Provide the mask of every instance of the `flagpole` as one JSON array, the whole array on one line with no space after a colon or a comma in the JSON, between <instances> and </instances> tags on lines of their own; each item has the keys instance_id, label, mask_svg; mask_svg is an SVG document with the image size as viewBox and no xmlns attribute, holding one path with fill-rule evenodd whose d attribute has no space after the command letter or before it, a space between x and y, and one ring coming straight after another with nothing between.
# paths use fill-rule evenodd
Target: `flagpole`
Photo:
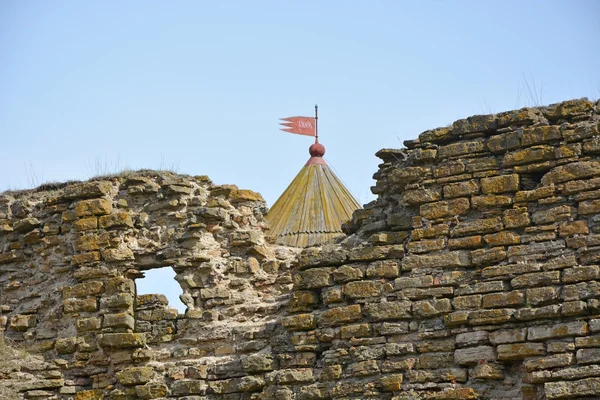
<instances>
[{"instance_id":1,"label":"flagpole","mask_svg":"<svg viewBox=\"0 0 600 400\"><path fill-rule=\"evenodd\" d=\"M316 137L315 142L318 143L318 105L315 105L315 139Z\"/></svg>"}]
</instances>

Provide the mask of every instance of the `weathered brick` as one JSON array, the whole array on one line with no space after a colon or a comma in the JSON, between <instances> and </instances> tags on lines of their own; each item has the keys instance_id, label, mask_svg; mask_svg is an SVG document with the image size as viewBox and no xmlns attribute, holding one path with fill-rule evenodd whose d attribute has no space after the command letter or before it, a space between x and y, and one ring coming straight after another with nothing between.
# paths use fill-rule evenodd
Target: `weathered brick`
<instances>
[{"instance_id":1,"label":"weathered brick","mask_svg":"<svg viewBox=\"0 0 600 400\"><path fill-rule=\"evenodd\" d=\"M455 363L462 366L467 365L475 365L483 361L496 361L496 353L492 346L478 346L476 347L471 347L459 349L455 350L454 355L454 359Z\"/></svg>"},{"instance_id":2,"label":"weathered brick","mask_svg":"<svg viewBox=\"0 0 600 400\"><path fill-rule=\"evenodd\" d=\"M487 210L495 208L504 207L509 206L513 204L513 197L506 195L497 195L490 194L486 195L480 196L475 196L471 198L472 205L475 210Z\"/></svg>"},{"instance_id":3,"label":"weathered brick","mask_svg":"<svg viewBox=\"0 0 600 400\"><path fill-rule=\"evenodd\" d=\"M543 185L561 183L569 181L573 181L578 179L593 178L600 176L600 161L580 161L560 166L554 168L543 176L541 181Z\"/></svg>"},{"instance_id":4,"label":"weathered brick","mask_svg":"<svg viewBox=\"0 0 600 400\"><path fill-rule=\"evenodd\" d=\"M470 265L470 255L468 251L451 251L451 252L432 254L417 255L415 254L406 256L402 261L402 270L410 270L424 268L450 268Z\"/></svg>"},{"instance_id":5,"label":"weathered brick","mask_svg":"<svg viewBox=\"0 0 600 400\"><path fill-rule=\"evenodd\" d=\"M453 298L452 303L455 309L460 310L477 310L481 308L482 301L483 295L470 295L468 296L458 296Z\"/></svg>"},{"instance_id":6,"label":"weathered brick","mask_svg":"<svg viewBox=\"0 0 600 400\"><path fill-rule=\"evenodd\" d=\"M498 359L503 361L506 360L518 360L536 356L541 356L546 354L543 343L530 343L525 343L501 344L497 346Z\"/></svg>"},{"instance_id":7,"label":"weathered brick","mask_svg":"<svg viewBox=\"0 0 600 400\"><path fill-rule=\"evenodd\" d=\"M74 204L75 212L78 217L83 217L93 215L102 215L109 214L112 210L112 203L108 200L104 198L98 199L83 200Z\"/></svg>"},{"instance_id":8,"label":"weathered brick","mask_svg":"<svg viewBox=\"0 0 600 400\"><path fill-rule=\"evenodd\" d=\"M446 240L443 238L436 239L427 239L416 241L410 241L407 245L407 249L410 253L414 253L419 254L440 250L444 248L446 244Z\"/></svg>"},{"instance_id":9,"label":"weathered brick","mask_svg":"<svg viewBox=\"0 0 600 400\"><path fill-rule=\"evenodd\" d=\"M531 371L549 369L568 366L572 364L574 358L573 354L567 353L561 354L555 354L535 359L531 359L524 361L523 366L526 371Z\"/></svg>"},{"instance_id":10,"label":"weathered brick","mask_svg":"<svg viewBox=\"0 0 600 400\"><path fill-rule=\"evenodd\" d=\"M310 330L316 328L316 320L314 314L298 314L282 318L281 322L284 327L289 330Z\"/></svg>"},{"instance_id":11,"label":"weathered brick","mask_svg":"<svg viewBox=\"0 0 600 400\"><path fill-rule=\"evenodd\" d=\"M296 276L296 284L299 289L309 289L325 287L333 285L332 274L332 268L313 268L308 270L300 271Z\"/></svg>"},{"instance_id":12,"label":"weathered brick","mask_svg":"<svg viewBox=\"0 0 600 400\"><path fill-rule=\"evenodd\" d=\"M523 342L526 340L527 334L527 328L516 328L512 329L503 329L492 332L489 335L489 339L492 344L496 345L508 343Z\"/></svg>"},{"instance_id":13,"label":"weathered brick","mask_svg":"<svg viewBox=\"0 0 600 400\"><path fill-rule=\"evenodd\" d=\"M485 178L481 178L481 189L484 194L495 194L509 192L514 192L518 191L519 187L519 175L515 174L509 175L503 175Z\"/></svg>"},{"instance_id":14,"label":"weathered brick","mask_svg":"<svg viewBox=\"0 0 600 400\"><path fill-rule=\"evenodd\" d=\"M442 191L441 187L435 186L431 187L410 190L406 190L403 194L403 199L406 204L413 205L437 201L441 200L442 196Z\"/></svg>"},{"instance_id":15,"label":"weathered brick","mask_svg":"<svg viewBox=\"0 0 600 400\"><path fill-rule=\"evenodd\" d=\"M320 326L331 326L340 325L360 320L362 318L360 305L354 304L355 305L335 307L323 312L318 318L318 322Z\"/></svg>"},{"instance_id":16,"label":"weathered brick","mask_svg":"<svg viewBox=\"0 0 600 400\"><path fill-rule=\"evenodd\" d=\"M459 249L470 249L479 247L483 244L482 237L478 235L476 236L472 236L457 238L452 238L448 240L448 247L450 250Z\"/></svg>"},{"instance_id":17,"label":"weathered brick","mask_svg":"<svg viewBox=\"0 0 600 400\"><path fill-rule=\"evenodd\" d=\"M493 309L489 310L480 310L474 311L469 314L468 321L471 325L475 325L498 324L503 323L510 320L515 311L514 309Z\"/></svg>"},{"instance_id":18,"label":"weathered brick","mask_svg":"<svg viewBox=\"0 0 600 400\"><path fill-rule=\"evenodd\" d=\"M523 304L525 299L525 294L521 291L512 291L510 292L494 293L483 295L483 308L498 308L514 306L519 306Z\"/></svg>"},{"instance_id":19,"label":"weathered brick","mask_svg":"<svg viewBox=\"0 0 600 400\"><path fill-rule=\"evenodd\" d=\"M544 272L525 274L518 276L511 280L511 285L515 288L529 287L540 286L545 286L560 283L560 271L547 271L549 272Z\"/></svg>"},{"instance_id":20,"label":"weathered brick","mask_svg":"<svg viewBox=\"0 0 600 400\"><path fill-rule=\"evenodd\" d=\"M589 329L588 324L584 321L573 321L575 322L563 323L558 323L548 326L536 326L528 328L528 340L542 340L572 336L583 336L589 333Z\"/></svg>"},{"instance_id":21,"label":"weathered brick","mask_svg":"<svg viewBox=\"0 0 600 400\"><path fill-rule=\"evenodd\" d=\"M420 206L420 213L424 218L433 219L452 217L465 214L470 208L470 201L466 198L456 198L458 199L447 200L424 204Z\"/></svg>"},{"instance_id":22,"label":"weathered brick","mask_svg":"<svg viewBox=\"0 0 600 400\"><path fill-rule=\"evenodd\" d=\"M369 303L364 306L365 315L370 318L377 321L386 320L393 320L410 318L411 302L409 301L396 301L394 302Z\"/></svg>"},{"instance_id":23,"label":"weathered brick","mask_svg":"<svg viewBox=\"0 0 600 400\"><path fill-rule=\"evenodd\" d=\"M472 264L476 266L486 266L492 264L498 263L506 259L506 252L503 247L495 247L493 248L485 249L481 249L475 250L471 252Z\"/></svg>"},{"instance_id":24,"label":"weathered brick","mask_svg":"<svg viewBox=\"0 0 600 400\"><path fill-rule=\"evenodd\" d=\"M457 143L453 143L448 145L439 147L438 150L438 156L441 158L445 158L463 155L476 153L480 152L484 152L486 148L485 142L480 140L476 141L462 141Z\"/></svg>"},{"instance_id":25,"label":"weathered brick","mask_svg":"<svg viewBox=\"0 0 600 400\"><path fill-rule=\"evenodd\" d=\"M452 309L451 303L449 299L439 299L435 300L426 300L414 302L412 308L415 315L420 316L425 318L443 314L450 312Z\"/></svg>"},{"instance_id":26,"label":"weathered brick","mask_svg":"<svg viewBox=\"0 0 600 400\"><path fill-rule=\"evenodd\" d=\"M559 295L559 291L558 287L548 286L550 287L545 287L531 288L526 290L526 297L529 304L536 305L540 305L545 303L552 302L558 300Z\"/></svg>"},{"instance_id":27,"label":"weathered brick","mask_svg":"<svg viewBox=\"0 0 600 400\"><path fill-rule=\"evenodd\" d=\"M502 163L505 168L534 163L554 159L554 146L539 145L531 147L517 150L505 154Z\"/></svg>"},{"instance_id":28,"label":"weathered brick","mask_svg":"<svg viewBox=\"0 0 600 400\"><path fill-rule=\"evenodd\" d=\"M382 284L380 282L372 281L356 281L354 282L350 282L344 285L343 290L344 295L352 299L373 297L381 295Z\"/></svg>"},{"instance_id":29,"label":"weathered brick","mask_svg":"<svg viewBox=\"0 0 600 400\"><path fill-rule=\"evenodd\" d=\"M587 266L577 266L563 270L562 282L567 283L573 283L577 282L595 280L600 278L600 267L595 265L589 265Z\"/></svg>"},{"instance_id":30,"label":"weathered brick","mask_svg":"<svg viewBox=\"0 0 600 400\"><path fill-rule=\"evenodd\" d=\"M508 132L506 133L492 136L488 141L487 144L488 149L492 152L497 153L505 152L509 150L514 150L520 146L520 136L518 132Z\"/></svg>"},{"instance_id":31,"label":"weathered brick","mask_svg":"<svg viewBox=\"0 0 600 400\"><path fill-rule=\"evenodd\" d=\"M483 237L486 243L492 246L498 246L515 245L520 243L520 235L512 231L502 231L497 233L492 234L488 234Z\"/></svg>"},{"instance_id":32,"label":"weathered brick","mask_svg":"<svg viewBox=\"0 0 600 400\"><path fill-rule=\"evenodd\" d=\"M600 378L587 378L574 381L570 381L548 382L544 383L544 391L548 400L571 398L578 398L584 396L597 396L600 392Z\"/></svg>"},{"instance_id":33,"label":"weathered brick","mask_svg":"<svg viewBox=\"0 0 600 400\"><path fill-rule=\"evenodd\" d=\"M466 181L453 183L448 184L443 187L444 198L469 197L467 196L478 194L480 189L479 181L475 180L470 180Z\"/></svg>"},{"instance_id":34,"label":"weathered brick","mask_svg":"<svg viewBox=\"0 0 600 400\"><path fill-rule=\"evenodd\" d=\"M370 264L367 268L366 272L366 276L370 278L396 278L399 274L399 267L397 261L388 260L383 261L377 261Z\"/></svg>"},{"instance_id":35,"label":"weathered brick","mask_svg":"<svg viewBox=\"0 0 600 400\"><path fill-rule=\"evenodd\" d=\"M451 236L455 237L460 236L466 236L476 234L483 234L495 232L502 230L503 228L502 222L500 217L496 217L492 218L481 219L465 222L460 222L453 228L451 232Z\"/></svg>"}]
</instances>

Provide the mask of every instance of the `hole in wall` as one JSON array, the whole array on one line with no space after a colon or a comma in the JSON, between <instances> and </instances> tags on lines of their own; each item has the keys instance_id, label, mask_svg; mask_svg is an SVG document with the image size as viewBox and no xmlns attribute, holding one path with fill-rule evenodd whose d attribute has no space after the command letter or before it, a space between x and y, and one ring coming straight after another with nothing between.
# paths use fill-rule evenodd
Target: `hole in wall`
<instances>
[{"instance_id":1,"label":"hole in wall","mask_svg":"<svg viewBox=\"0 0 600 400\"><path fill-rule=\"evenodd\" d=\"M537 172L524 174L520 174L520 185L522 190L532 190L537 188L541 183L541 178L545 175L546 171L543 172Z\"/></svg>"},{"instance_id":2,"label":"hole in wall","mask_svg":"<svg viewBox=\"0 0 600 400\"><path fill-rule=\"evenodd\" d=\"M170 307L177 308L180 313L184 313L186 311L186 307L181 301L179 297L183 292L181 286L175 279L176 273L171 267L166 267L162 268L154 269L144 271L144 277L135 280L137 295L150 294L162 294L167 297Z\"/></svg>"}]
</instances>

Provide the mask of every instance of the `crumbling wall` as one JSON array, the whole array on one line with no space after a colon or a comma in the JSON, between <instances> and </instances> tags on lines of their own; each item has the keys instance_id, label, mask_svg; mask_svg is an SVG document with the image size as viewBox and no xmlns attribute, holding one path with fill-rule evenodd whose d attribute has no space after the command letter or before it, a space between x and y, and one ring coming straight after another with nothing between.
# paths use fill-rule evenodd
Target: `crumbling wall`
<instances>
[{"instance_id":1,"label":"crumbling wall","mask_svg":"<svg viewBox=\"0 0 600 400\"><path fill-rule=\"evenodd\" d=\"M6 387L18 389L27 398L114 398L153 398L207 393L209 380L219 382L213 393L235 391L236 381L226 380L243 374L239 355L270 351L268 339L276 325L277 313L286 303L292 284L290 263L297 250L271 246L264 240L264 202L259 194L230 185L216 186L205 177L188 177L165 173L148 172L83 183L49 186L33 192L7 193L0 197L0 292L1 308L0 327L5 328L4 337L18 347L44 356L52 367L33 378L21 367L0 372ZM143 271L166 266L173 268L182 289L181 299L188 306L184 315L169 307L165 295L136 295L135 279L143 276ZM248 385L255 385L250 377Z\"/></svg>"},{"instance_id":2,"label":"crumbling wall","mask_svg":"<svg viewBox=\"0 0 600 400\"><path fill-rule=\"evenodd\" d=\"M380 150L381 163L373 190L379 198L356 212L348 228L352 233L342 241L301 251L274 246L264 239L264 203L256 193L210 183L206 178L156 174L126 177L0 197L0 283L3 289L1 322L7 337L46 359L38 371L0 369L0 382L29 398L100 399L339 399L591 399L600 398L600 103L576 100L541 108L531 108L458 120L450 127L425 131L417 140L405 142L406 150ZM160 295L135 296L135 281L146 269L173 266L188 310L184 316L176 313ZM26 375L31 384L19 387Z\"/></svg>"}]
</instances>

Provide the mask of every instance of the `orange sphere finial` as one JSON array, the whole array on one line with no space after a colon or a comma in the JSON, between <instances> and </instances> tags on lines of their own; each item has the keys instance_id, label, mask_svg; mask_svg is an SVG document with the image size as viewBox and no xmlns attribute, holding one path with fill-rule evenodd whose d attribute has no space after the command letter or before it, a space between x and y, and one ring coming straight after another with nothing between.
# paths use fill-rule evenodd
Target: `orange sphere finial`
<instances>
[{"instance_id":1,"label":"orange sphere finial","mask_svg":"<svg viewBox=\"0 0 600 400\"><path fill-rule=\"evenodd\" d=\"M325 148L322 144L317 141L309 147L309 152L312 158L313 157L323 157L325 153Z\"/></svg>"}]
</instances>

